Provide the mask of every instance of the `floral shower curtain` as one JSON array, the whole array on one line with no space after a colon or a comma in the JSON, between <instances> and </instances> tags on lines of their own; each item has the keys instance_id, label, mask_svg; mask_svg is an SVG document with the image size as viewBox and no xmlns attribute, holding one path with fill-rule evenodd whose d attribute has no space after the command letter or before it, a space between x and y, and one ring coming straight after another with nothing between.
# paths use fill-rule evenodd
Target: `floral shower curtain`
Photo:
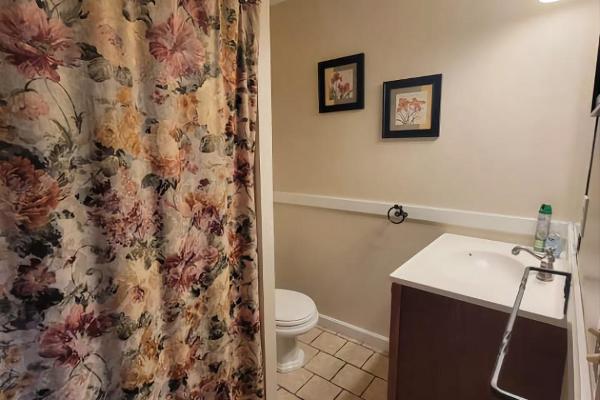
<instances>
[{"instance_id":1,"label":"floral shower curtain","mask_svg":"<svg viewBox=\"0 0 600 400\"><path fill-rule=\"evenodd\" d=\"M15 399L255 399L263 397L259 315L255 207L253 182L257 87L256 74L259 0L0 0L0 400Z\"/></svg>"}]
</instances>

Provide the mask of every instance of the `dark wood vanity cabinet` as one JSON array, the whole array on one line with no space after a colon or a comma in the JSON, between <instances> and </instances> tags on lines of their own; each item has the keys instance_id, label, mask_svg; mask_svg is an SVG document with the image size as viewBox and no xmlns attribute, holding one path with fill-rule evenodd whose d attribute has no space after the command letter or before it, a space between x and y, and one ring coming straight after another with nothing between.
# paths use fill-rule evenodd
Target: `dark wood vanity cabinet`
<instances>
[{"instance_id":1,"label":"dark wood vanity cabinet","mask_svg":"<svg viewBox=\"0 0 600 400\"><path fill-rule=\"evenodd\" d=\"M394 283L392 287L392 306L390 336L389 400L474 400L497 399L491 392L489 382L509 314ZM515 325L508 355L505 361L500 379L500 387L530 400L560 400L567 349L567 330L563 328L520 317Z\"/></svg>"}]
</instances>

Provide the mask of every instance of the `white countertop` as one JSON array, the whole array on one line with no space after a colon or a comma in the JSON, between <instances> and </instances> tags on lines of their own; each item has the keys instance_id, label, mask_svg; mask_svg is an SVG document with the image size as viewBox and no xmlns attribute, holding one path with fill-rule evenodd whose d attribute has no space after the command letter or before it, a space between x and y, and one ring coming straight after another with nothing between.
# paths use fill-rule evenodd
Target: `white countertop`
<instances>
[{"instance_id":1,"label":"white countertop","mask_svg":"<svg viewBox=\"0 0 600 400\"><path fill-rule=\"evenodd\" d=\"M539 261L523 251L517 256L510 254L514 244L445 233L410 259L390 275L392 282L434 293L505 312L511 312L516 297L525 266L539 267ZM564 298L564 277L555 276L553 282L543 282L535 278L536 273L532 272L528 280L519 315L554 325L564 326L566 321L563 314ZM555 261L554 266L556 270L568 271L569 262L563 257Z\"/></svg>"}]
</instances>

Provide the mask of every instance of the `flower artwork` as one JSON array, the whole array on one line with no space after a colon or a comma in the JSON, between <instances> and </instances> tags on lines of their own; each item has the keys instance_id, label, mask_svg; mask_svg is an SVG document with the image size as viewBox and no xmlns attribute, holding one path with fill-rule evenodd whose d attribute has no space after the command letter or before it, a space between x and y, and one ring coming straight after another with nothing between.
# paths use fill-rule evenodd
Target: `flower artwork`
<instances>
[{"instance_id":1,"label":"flower artwork","mask_svg":"<svg viewBox=\"0 0 600 400\"><path fill-rule=\"evenodd\" d=\"M333 104L345 100L352 99L354 92L354 83L352 70L343 70L341 71L336 71L332 73L328 83L328 90L327 88L329 104Z\"/></svg>"},{"instance_id":2,"label":"flower artwork","mask_svg":"<svg viewBox=\"0 0 600 400\"><path fill-rule=\"evenodd\" d=\"M384 83L383 88L383 138L433 137L439 136L439 125L441 94L441 75L431 76L394 81Z\"/></svg>"},{"instance_id":3,"label":"flower artwork","mask_svg":"<svg viewBox=\"0 0 600 400\"><path fill-rule=\"evenodd\" d=\"M349 110L354 109L360 109L364 107L364 54L357 54L357 55L326 61L319 63L319 110L321 113L325 112Z\"/></svg>"},{"instance_id":4,"label":"flower artwork","mask_svg":"<svg viewBox=\"0 0 600 400\"><path fill-rule=\"evenodd\" d=\"M402 95L397 95L396 97L395 120L396 124L407 125L416 125L424 123L427 115L427 106L428 100L427 96L422 93L409 93Z\"/></svg>"}]
</instances>

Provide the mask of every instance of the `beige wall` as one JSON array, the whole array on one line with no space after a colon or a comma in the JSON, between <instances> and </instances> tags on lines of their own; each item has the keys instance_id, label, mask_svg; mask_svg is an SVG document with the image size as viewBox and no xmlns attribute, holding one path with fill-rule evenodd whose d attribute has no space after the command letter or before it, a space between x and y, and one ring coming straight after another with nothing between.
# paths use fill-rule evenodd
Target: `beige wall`
<instances>
[{"instance_id":1,"label":"beige wall","mask_svg":"<svg viewBox=\"0 0 600 400\"><path fill-rule=\"evenodd\" d=\"M600 14L597 0L568 0L544 5L535 0L289 0L272 7L272 45L275 190L409 203L534 217L541 201L553 203L556 218L578 220L592 129L589 111ZM314 297L323 313L385 335L387 331L388 273L443 232L460 229L419 223L392 226L373 217L288 206L275 207L277 285L303 291ZM441 132L438 140L381 140L381 82L436 73L443 73ZM365 52L365 110L318 114L316 62L359 52Z\"/></svg>"},{"instance_id":2,"label":"beige wall","mask_svg":"<svg viewBox=\"0 0 600 400\"><path fill-rule=\"evenodd\" d=\"M541 4L534 0L289 0L272 7L273 90L275 189L279 190L401 201L410 203L531 216L543 201L552 202L559 218L572 219L578 217L584 178L583 173L592 125L589 115L599 16L597 0L566 0L553 4ZM441 117L441 134L438 140L380 140L381 82L434 73L444 74ZM365 110L318 114L316 62L364 51L366 59Z\"/></svg>"},{"instance_id":3,"label":"beige wall","mask_svg":"<svg viewBox=\"0 0 600 400\"><path fill-rule=\"evenodd\" d=\"M424 247L445 232L527 244L528 238L487 231L482 231L427 223L407 222L401 225L392 225L384 218L368 215L313 208L284 205L275 205L276 256L276 282L278 287L298 290L309 295L316 303L321 313L382 335L388 336L389 318L390 284L388 275Z\"/></svg>"}]
</instances>

